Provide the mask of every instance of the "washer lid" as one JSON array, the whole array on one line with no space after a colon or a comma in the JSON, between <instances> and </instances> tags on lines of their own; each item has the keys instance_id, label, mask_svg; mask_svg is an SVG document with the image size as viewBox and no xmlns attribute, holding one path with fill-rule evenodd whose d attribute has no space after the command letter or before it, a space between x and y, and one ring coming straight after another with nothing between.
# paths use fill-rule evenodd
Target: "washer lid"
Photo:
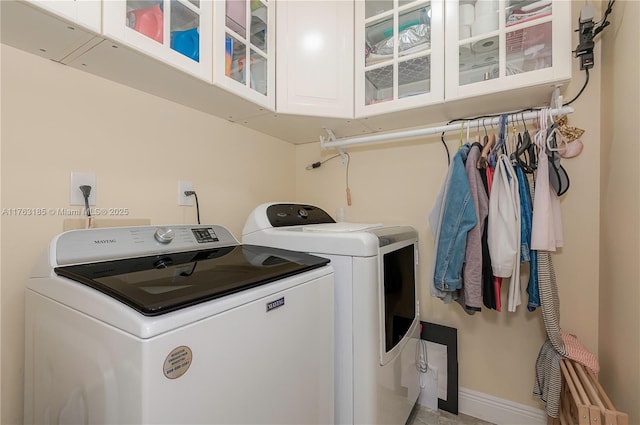
<instances>
[{"instance_id":1,"label":"washer lid","mask_svg":"<svg viewBox=\"0 0 640 425\"><path fill-rule=\"evenodd\" d=\"M78 281L118 300L145 315L152 316L166 313L258 286L324 266L329 260L311 255L281 249L252 245L237 245L204 250L183 252L59 267L54 268L56 274Z\"/></svg>"}]
</instances>

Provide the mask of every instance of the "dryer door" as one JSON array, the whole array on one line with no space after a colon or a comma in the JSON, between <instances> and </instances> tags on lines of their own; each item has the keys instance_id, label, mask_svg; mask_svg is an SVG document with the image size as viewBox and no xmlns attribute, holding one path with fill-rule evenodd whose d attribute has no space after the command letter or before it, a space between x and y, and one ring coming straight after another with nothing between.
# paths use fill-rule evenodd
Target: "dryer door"
<instances>
[{"instance_id":1,"label":"dryer door","mask_svg":"<svg viewBox=\"0 0 640 425\"><path fill-rule=\"evenodd\" d=\"M388 357L394 348L399 345L408 332L417 316L416 299L416 287L414 251L414 244L410 244L382 255L382 271L384 291L384 338L383 364L386 363L384 357Z\"/></svg>"},{"instance_id":2,"label":"dryer door","mask_svg":"<svg viewBox=\"0 0 640 425\"><path fill-rule=\"evenodd\" d=\"M409 339L410 330L415 328L419 321L419 314L417 284L417 233L413 228L405 226L378 229L371 231L379 237L379 278L381 283L379 288L380 310L380 363L384 365L397 356Z\"/></svg>"}]
</instances>

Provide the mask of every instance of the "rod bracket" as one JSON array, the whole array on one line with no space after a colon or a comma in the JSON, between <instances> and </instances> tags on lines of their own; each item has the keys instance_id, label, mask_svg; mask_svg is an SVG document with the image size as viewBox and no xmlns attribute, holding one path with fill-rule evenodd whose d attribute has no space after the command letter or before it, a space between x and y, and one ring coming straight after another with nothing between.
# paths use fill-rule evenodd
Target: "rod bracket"
<instances>
[{"instance_id":1,"label":"rod bracket","mask_svg":"<svg viewBox=\"0 0 640 425\"><path fill-rule=\"evenodd\" d=\"M321 149L328 149L325 144L326 143L336 142L337 140L334 133L332 129L328 128L324 128L327 134L326 139L324 136L320 136ZM341 156L341 161L344 166L348 163L348 157L344 147L340 146L336 148Z\"/></svg>"},{"instance_id":2,"label":"rod bracket","mask_svg":"<svg viewBox=\"0 0 640 425\"><path fill-rule=\"evenodd\" d=\"M321 135L320 137L320 141L321 149L328 149L325 145L326 143L335 142L336 140L335 134L333 133L332 129L328 128L324 128L325 132L327 133L327 137L325 139L325 137Z\"/></svg>"},{"instance_id":3,"label":"rod bracket","mask_svg":"<svg viewBox=\"0 0 640 425\"><path fill-rule=\"evenodd\" d=\"M341 157L341 161L343 165L346 165L348 162L348 157L344 148L345 147L337 147L338 151Z\"/></svg>"},{"instance_id":4,"label":"rod bracket","mask_svg":"<svg viewBox=\"0 0 640 425\"><path fill-rule=\"evenodd\" d=\"M560 94L560 90L561 86L559 85L555 85L551 95L550 108L553 109L561 109L563 106L563 99L561 95Z\"/></svg>"}]
</instances>

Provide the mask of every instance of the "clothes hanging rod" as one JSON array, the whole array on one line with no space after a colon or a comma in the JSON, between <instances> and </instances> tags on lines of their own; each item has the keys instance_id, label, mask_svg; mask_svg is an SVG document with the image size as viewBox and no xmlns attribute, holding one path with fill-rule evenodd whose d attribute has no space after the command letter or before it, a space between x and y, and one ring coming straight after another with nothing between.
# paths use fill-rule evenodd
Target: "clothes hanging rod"
<instances>
[{"instance_id":1,"label":"clothes hanging rod","mask_svg":"<svg viewBox=\"0 0 640 425\"><path fill-rule=\"evenodd\" d=\"M321 149L338 148L342 148L348 146L387 141L397 140L439 134L444 132L457 131L461 130L463 125L466 128L476 128L482 125L498 125L500 121L500 117L496 116L491 118L486 118L459 122L442 126L400 131L396 132L349 138L336 139L331 129L326 129L329 137L320 136ZM539 116L539 111L532 111L528 112L520 112L508 114L509 120L527 120L535 118ZM560 107L562 108L549 109L547 113L553 116L566 115L574 112L573 107Z\"/></svg>"}]
</instances>

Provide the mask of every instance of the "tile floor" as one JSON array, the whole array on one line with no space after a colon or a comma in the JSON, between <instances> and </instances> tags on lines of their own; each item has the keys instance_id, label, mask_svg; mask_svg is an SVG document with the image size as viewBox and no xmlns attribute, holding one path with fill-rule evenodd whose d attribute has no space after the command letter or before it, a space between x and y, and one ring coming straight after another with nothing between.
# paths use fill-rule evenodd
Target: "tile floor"
<instances>
[{"instance_id":1,"label":"tile floor","mask_svg":"<svg viewBox=\"0 0 640 425\"><path fill-rule=\"evenodd\" d=\"M406 425L494 425L490 423L464 414L455 415L442 410L435 411L419 405L416 405L410 415Z\"/></svg>"}]
</instances>

